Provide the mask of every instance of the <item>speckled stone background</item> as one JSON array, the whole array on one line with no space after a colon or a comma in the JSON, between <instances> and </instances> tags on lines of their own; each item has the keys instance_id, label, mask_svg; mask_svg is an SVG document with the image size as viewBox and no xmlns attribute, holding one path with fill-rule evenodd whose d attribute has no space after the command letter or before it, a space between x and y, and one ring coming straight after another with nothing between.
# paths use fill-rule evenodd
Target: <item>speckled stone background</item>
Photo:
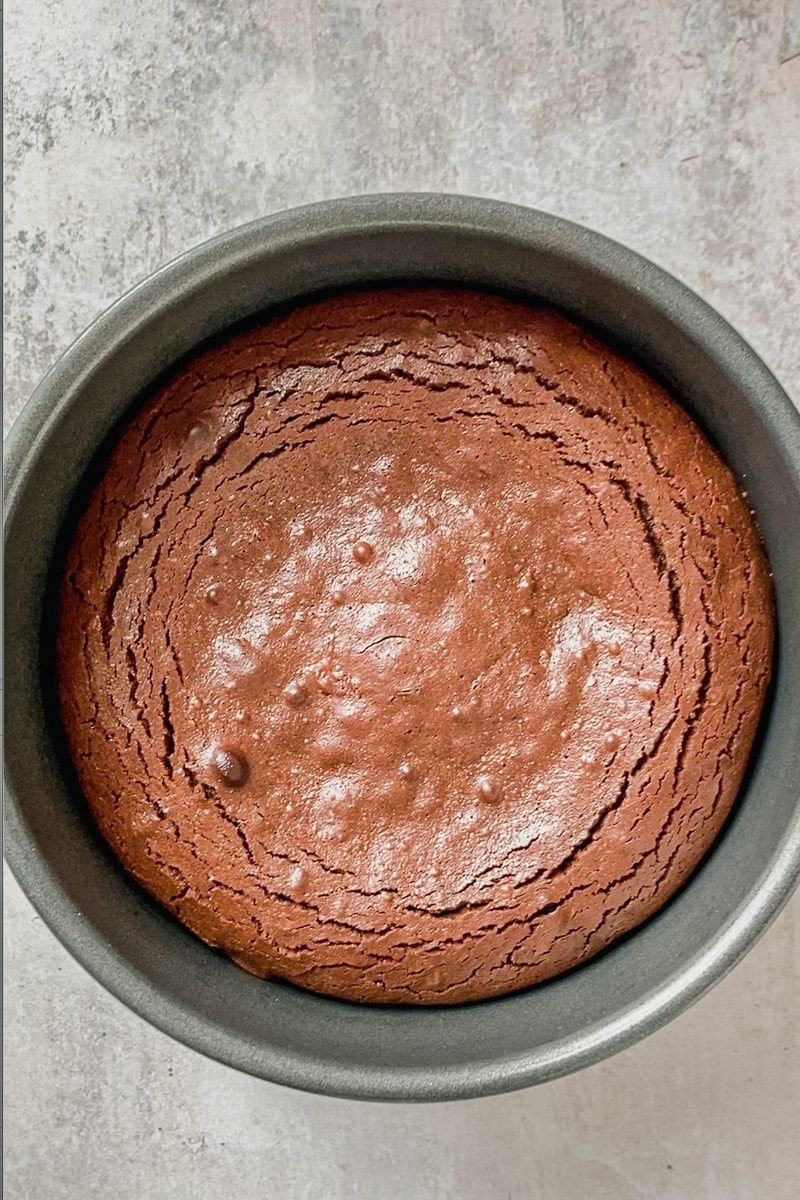
<instances>
[{"instance_id":1,"label":"speckled stone background","mask_svg":"<svg viewBox=\"0 0 800 1200\"><path fill-rule=\"evenodd\" d=\"M695 287L746 335L797 399L800 375L800 5L792 0L290 0L6 0L6 420L11 421L45 368L99 310L156 266L207 236L267 212L314 199L371 190L430 189L478 193L540 206L586 223L643 251ZM744 963L705 1000L647 1042L590 1071L525 1093L446 1106L379 1107L305 1096L241 1076L169 1041L111 1000L58 946L9 878L6 893L6 1183L9 1200L338 1200L347 1196L373 1200L790 1200L800 1178L800 902L794 901Z\"/></svg>"}]
</instances>

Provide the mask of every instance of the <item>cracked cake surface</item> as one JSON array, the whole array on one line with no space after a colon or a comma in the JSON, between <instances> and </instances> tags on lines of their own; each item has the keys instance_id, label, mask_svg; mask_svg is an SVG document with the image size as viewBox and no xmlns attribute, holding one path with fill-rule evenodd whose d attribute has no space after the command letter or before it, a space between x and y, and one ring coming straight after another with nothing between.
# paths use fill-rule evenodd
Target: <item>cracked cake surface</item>
<instances>
[{"instance_id":1,"label":"cracked cake surface","mask_svg":"<svg viewBox=\"0 0 800 1200\"><path fill-rule=\"evenodd\" d=\"M61 710L70 750L93 817L125 867L184 924L253 973L361 1002L451 1003L502 994L544 980L591 957L660 907L698 864L727 816L744 772L769 677L774 626L769 575L751 512L732 475L687 414L646 373L559 315L496 296L441 288L396 288L334 296L275 317L201 353L144 402L115 445L75 533L63 576L57 648Z\"/></svg>"}]
</instances>

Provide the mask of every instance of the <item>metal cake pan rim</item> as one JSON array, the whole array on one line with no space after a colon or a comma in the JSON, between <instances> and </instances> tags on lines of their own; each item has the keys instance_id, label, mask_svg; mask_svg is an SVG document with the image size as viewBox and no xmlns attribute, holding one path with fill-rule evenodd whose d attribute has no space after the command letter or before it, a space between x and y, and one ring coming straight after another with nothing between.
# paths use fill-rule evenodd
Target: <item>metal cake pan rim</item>
<instances>
[{"instance_id":1,"label":"metal cake pan rim","mask_svg":"<svg viewBox=\"0 0 800 1200\"><path fill-rule=\"evenodd\" d=\"M496 240L535 239L569 263L582 263L636 288L643 305L655 307L686 329L701 328L714 342L714 353L760 397L759 415L791 461L796 485L800 491L800 416L768 369L729 323L688 288L659 267L620 244L559 217L499 201L453 195L402 193L343 198L293 209L254 221L192 248L138 284L101 314L56 362L34 392L11 431L6 450L6 493L9 509L36 458L37 447L62 408L75 402L85 378L145 323L176 302L247 261L285 247L338 236L367 237L382 229L451 230ZM229 1065L280 1083L332 1095L392 1100L464 1098L508 1090L553 1078L599 1061L654 1031L682 1012L739 961L785 904L800 877L800 806L775 855L748 896L721 931L692 958L682 963L662 984L610 1018L524 1054L450 1067L406 1068L343 1064L261 1046L256 1065L252 1046L164 996L152 982L139 976L112 945L104 943L71 903L29 834L12 790L6 801L6 856L17 879L51 930L89 973L130 1008L178 1040Z\"/></svg>"}]
</instances>

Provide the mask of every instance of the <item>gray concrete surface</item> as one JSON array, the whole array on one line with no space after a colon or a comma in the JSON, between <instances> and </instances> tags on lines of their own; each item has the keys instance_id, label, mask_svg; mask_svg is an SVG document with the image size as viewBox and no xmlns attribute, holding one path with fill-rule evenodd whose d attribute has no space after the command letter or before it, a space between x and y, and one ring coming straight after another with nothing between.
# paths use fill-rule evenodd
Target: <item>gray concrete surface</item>
<instances>
[{"instance_id":1,"label":"gray concrete surface","mask_svg":"<svg viewBox=\"0 0 800 1200\"><path fill-rule=\"evenodd\" d=\"M11 420L48 364L101 308L160 263L211 234L269 211L320 197L370 190L429 188L479 193L538 205L592 225L651 256L697 289L742 330L797 398L800 376L798 321L800 230L800 10L795 0L541 0L279 0L6 0L6 414ZM798 1194L800 1106L800 903L795 901L744 963L706 999L655 1037L591 1071L526 1093L457 1105L376 1107L304 1096L240 1076L168 1041L107 996L66 956L10 881L6 893L6 1183L10 1200L211 1200L227 1194L247 1200L405 1200L515 1200L534 1196L557 1200L785 1200Z\"/></svg>"}]
</instances>

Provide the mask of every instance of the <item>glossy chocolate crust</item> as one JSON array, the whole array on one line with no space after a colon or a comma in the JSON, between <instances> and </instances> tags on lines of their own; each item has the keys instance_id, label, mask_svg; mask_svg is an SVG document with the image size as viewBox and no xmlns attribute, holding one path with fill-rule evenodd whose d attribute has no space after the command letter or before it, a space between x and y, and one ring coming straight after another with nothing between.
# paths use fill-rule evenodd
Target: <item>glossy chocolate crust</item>
<instances>
[{"instance_id":1,"label":"glossy chocolate crust","mask_svg":"<svg viewBox=\"0 0 800 1200\"><path fill-rule=\"evenodd\" d=\"M752 516L732 477L687 415L645 373L554 313L469 291L400 288L338 296L296 310L201 355L144 405L118 442L76 534L64 575L58 643L60 702L73 759L97 823L124 865L180 920L249 970L336 996L372 1002L451 1003L506 993L552 976L589 958L662 905L695 867L726 819L744 770L770 674L773 620L770 580Z\"/></svg>"}]
</instances>

